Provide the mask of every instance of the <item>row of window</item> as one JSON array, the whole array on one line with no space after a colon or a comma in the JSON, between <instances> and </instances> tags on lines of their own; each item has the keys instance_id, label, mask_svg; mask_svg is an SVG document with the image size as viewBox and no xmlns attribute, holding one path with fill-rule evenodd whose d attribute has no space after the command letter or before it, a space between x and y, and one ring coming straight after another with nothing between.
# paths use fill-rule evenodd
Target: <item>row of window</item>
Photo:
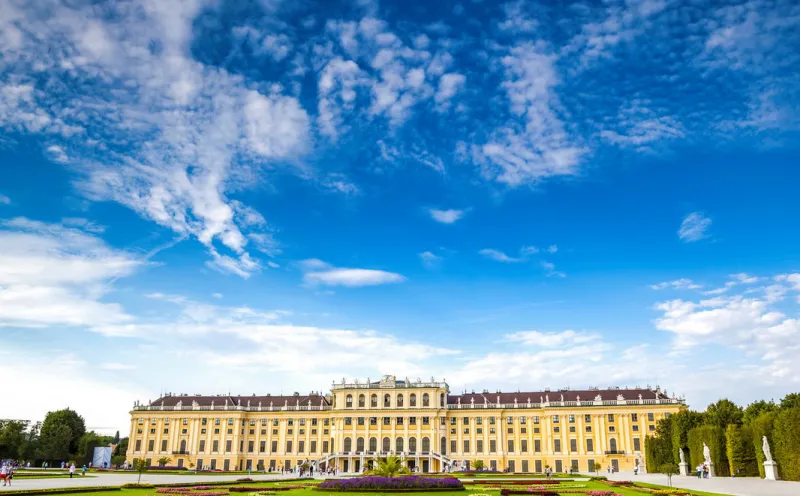
<instances>
[{"instance_id":1,"label":"row of window","mask_svg":"<svg viewBox=\"0 0 800 496\"><path fill-rule=\"evenodd\" d=\"M392 396L388 393L383 395L382 407L386 408L392 408ZM396 394L394 407L404 407L404 394ZM370 408L378 408L378 395L373 393L370 397ZM347 394L345 400L345 408L352 408L354 399L353 394ZM430 407L430 396L427 392L422 395L422 407ZM357 400L359 408L366 408L366 395L360 394ZM417 401L417 395L413 393L409 395L409 407L414 407L418 406ZM440 393L440 398L439 407L445 408L445 395Z\"/></svg>"},{"instance_id":2,"label":"row of window","mask_svg":"<svg viewBox=\"0 0 800 496\"><path fill-rule=\"evenodd\" d=\"M330 418L319 419L315 418L308 419L302 418L298 419L290 418L285 419L289 426L295 425L295 420L299 426L305 426L308 420L312 426L317 426L321 419L324 426L330 426ZM201 426L208 426L209 420L213 420L213 424L217 426L221 425L222 419L218 418L211 419L205 418L201 418ZM262 418L260 420L261 426L267 426L270 419ZM226 422L228 426L233 426L235 422L235 418L228 418ZM150 418L150 425L157 425L158 418ZM170 418L163 418L164 426L170 426ZM249 426L255 426L257 421L256 419L249 419ZM189 418L182 418L182 425L187 426L189 422ZM279 426L279 419L272 419L272 426ZM143 425L145 420L144 418L138 418L138 425ZM241 418L241 425L245 426L247 421Z\"/></svg>"},{"instance_id":3,"label":"row of window","mask_svg":"<svg viewBox=\"0 0 800 496\"><path fill-rule=\"evenodd\" d=\"M398 452L405 452L405 440L401 436L395 439L394 450ZM343 452L353 452L352 438L346 436L343 441ZM362 436L356 439L355 452L365 452L365 440ZM367 451L378 452L378 440L374 437L370 437ZM430 438L424 437L421 442L421 452L427 452L431 451ZM417 439L411 436L408 440L408 452L417 452ZM390 437L384 437L382 441L382 451L387 452L392 449ZM578 439L569 439L569 453L578 452ZM553 452L559 454L562 450L561 439L553 439ZM633 437L633 451L641 451L641 440L637 437ZM521 453L528 453L528 440L522 439L519 446ZM594 452L594 442L591 438L585 440L586 446L586 452ZM334 442L322 441L322 453L328 453ZM471 440L462 440L463 453L470 453ZM609 441L609 451L617 452L617 440L612 437ZM299 440L296 445L298 453L305 453L305 440ZM515 452L515 440L509 439L507 443L507 452L511 453ZM535 439L533 445L533 452L541 452L542 446L540 439ZM495 453L497 449L497 440L489 440L489 453ZM198 453L206 453L206 440L200 440L198 446ZM484 440L477 440L475 446L478 453L484 452ZM211 449L212 454L219 452L219 441L213 439ZM232 440L225 440L225 453L231 453L233 446ZM293 452L293 440L286 440L285 452L289 453ZM254 453L255 447L255 441L247 441L247 453ZM450 452L456 452L458 447L457 440L450 439ZM278 453L278 440L272 440L270 453ZM310 440L310 453L317 453L317 440ZM260 441L258 453L266 453L267 441ZM186 453L186 441L182 439L178 453ZM155 447L155 440L148 440L148 452L153 452ZM168 447L168 440L161 440L161 452L166 452ZM142 440L135 440L135 452L141 452ZM446 439L442 438L441 448L442 454L446 454ZM244 452L245 446L244 441L240 441L239 451Z\"/></svg>"}]
</instances>

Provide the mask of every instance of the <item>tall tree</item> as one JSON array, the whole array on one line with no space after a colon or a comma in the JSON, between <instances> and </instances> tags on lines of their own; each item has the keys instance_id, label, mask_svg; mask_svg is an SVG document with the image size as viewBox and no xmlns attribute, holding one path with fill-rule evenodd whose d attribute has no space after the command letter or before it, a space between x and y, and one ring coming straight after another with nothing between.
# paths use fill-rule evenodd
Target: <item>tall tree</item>
<instances>
[{"instance_id":1,"label":"tall tree","mask_svg":"<svg viewBox=\"0 0 800 496\"><path fill-rule=\"evenodd\" d=\"M744 409L743 416L743 423L748 425L753 423L762 413L771 412L777 410L778 406L772 401L759 400L751 403Z\"/></svg>"},{"instance_id":2,"label":"tall tree","mask_svg":"<svg viewBox=\"0 0 800 496\"><path fill-rule=\"evenodd\" d=\"M800 407L800 393L790 393L785 396L781 401L780 406L782 409L791 408L795 408Z\"/></svg>"},{"instance_id":3,"label":"tall tree","mask_svg":"<svg viewBox=\"0 0 800 496\"><path fill-rule=\"evenodd\" d=\"M117 445L120 441L120 432L118 431L116 431L113 441L113 444Z\"/></svg>"},{"instance_id":4,"label":"tall tree","mask_svg":"<svg viewBox=\"0 0 800 496\"><path fill-rule=\"evenodd\" d=\"M68 425L57 423L48 426L46 432L43 426L39 441L39 457L45 460L54 461L66 461L70 453L70 443L73 436L72 431Z\"/></svg>"},{"instance_id":5,"label":"tall tree","mask_svg":"<svg viewBox=\"0 0 800 496\"><path fill-rule=\"evenodd\" d=\"M78 453L78 441L86 432L84 419L74 411L69 408L52 412L48 412L42 425L40 436L42 443L52 449L55 441L54 435L63 436L65 431L59 427L66 427L69 431L69 437L66 448L66 453Z\"/></svg>"},{"instance_id":6,"label":"tall tree","mask_svg":"<svg viewBox=\"0 0 800 496\"><path fill-rule=\"evenodd\" d=\"M24 445L26 436L26 432L28 425L28 421L10 420L0 420L0 460L18 457Z\"/></svg>"},{"instance_id":7,"label":"tall tree","mask_svg":"<svg viewBox=\"0 0 800 496\"><path fill-rule=\"evenodd\" d=\"M703 420L703 414L689 410L684 410L672 415L669 419L672 424L672 459L677 465L680 461L679 449L688 449L688 432L692 429L702 424Z\"/></svg>"},{"instance_id":8,"label":"tall tree","mask_svg":"<svg viewBox=\"0 0 800 496\"><path fill-rule=\"evenodd\" d=\"M20 451L19 458L30 461L36 459L39 448L39 434L41 427L41 422L37 422L28 428L25 434L25 441Z\"/></svg>"},{"instance_id":9,"label":"tall tree","mask_svg":"<svg viewBox=\"0 0 800 496\"><path fill-rule=\"evenodd\" d=\"M705 424L718 427L724 431L729 424L742 425L743 413L741 408L731 401L727 399L721 399L714 403L710 404L707 408L705 414Z\"/></svg>"}]
</instances>

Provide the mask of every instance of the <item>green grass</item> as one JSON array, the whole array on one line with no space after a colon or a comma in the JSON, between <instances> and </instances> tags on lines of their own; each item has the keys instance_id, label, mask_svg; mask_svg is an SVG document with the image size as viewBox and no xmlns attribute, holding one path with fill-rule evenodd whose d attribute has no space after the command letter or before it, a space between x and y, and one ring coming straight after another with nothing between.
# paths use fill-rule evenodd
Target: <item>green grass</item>
<instances>
[{"instance_id":1,"label":"green grass","mask_svg":"<svg viewBox=\"0 0 800 496\"><path fill-rule=\"evenodd\" d=\"M693 490L687 490L690 494L698 496L729 496L724 494L719 493L715 493ZM637 481L636 485L642 487L653 489L671 489L665 485L661 485L646 483L638 483Z\"/></svg>"}]
</instances>

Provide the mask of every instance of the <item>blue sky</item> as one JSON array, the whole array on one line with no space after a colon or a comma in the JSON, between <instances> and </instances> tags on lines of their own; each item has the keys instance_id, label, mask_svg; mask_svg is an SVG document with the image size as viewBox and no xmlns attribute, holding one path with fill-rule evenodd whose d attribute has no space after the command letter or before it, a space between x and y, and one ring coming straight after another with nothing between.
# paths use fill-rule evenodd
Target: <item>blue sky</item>
<instances>
[{"instance_id":1,"label":"blue sky","mask_svg":"<svg viewBox=\"0 0 800 496\"><path fill-rule=\"evenodd\" d=\"M132 401L154 399L162 391L210 394L323 390L340 377L445 377L454 389L524 389L660 385L699 408L725 395L741 403L797 391L800 288L798 131L800 127L800 7L789 1L694 2L673 0L566 2L225 1L31 2L10 1L0 18L0 372L15 377L14 400L0 404L0 417L39 419L48 410L69 405L83 413L92 428L124 430Z\"/></svg>"}]
</instances>

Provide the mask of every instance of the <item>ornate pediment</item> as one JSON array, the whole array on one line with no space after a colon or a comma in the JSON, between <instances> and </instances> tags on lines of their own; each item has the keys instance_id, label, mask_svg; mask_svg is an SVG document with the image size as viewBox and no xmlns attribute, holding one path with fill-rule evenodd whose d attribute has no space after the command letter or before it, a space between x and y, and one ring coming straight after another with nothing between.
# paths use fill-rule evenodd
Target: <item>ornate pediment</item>
<instances>
[{"instance_id":1,"label":"ornate pediment","mask_svg":"<svg viewBox=\"0 0 800 496\"><path fill-rule=\"evenodd\" d=\"M392 388L396 387L396 376L390 375L384 375L380 381L379 383L379 387L384 388Z\"/></svg>"}]
</instances>

